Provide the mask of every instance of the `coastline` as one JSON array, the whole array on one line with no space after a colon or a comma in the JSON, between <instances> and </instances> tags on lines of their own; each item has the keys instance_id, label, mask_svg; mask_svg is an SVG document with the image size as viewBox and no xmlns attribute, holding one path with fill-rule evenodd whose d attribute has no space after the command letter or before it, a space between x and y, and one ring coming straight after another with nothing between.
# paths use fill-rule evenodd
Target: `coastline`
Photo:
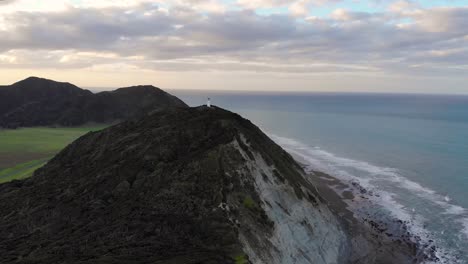
<instances>
[{"instance_id":1,"label":"coastline","mask_svg":"<svg viewBox=\"0 0 468 264\"><path fill-rule=\"evenodd\" d=\"M350 186L333 176L322 172L313 170L308 172L308 180L316 186L320 195L325 201L330 209L337 217L341 222L345 230L349 235L350 258L349 263L377 263L386 264L397 263L401 264L408 263L430 263L438 261L435 247L427 244L421 243L420 238L411 234L407 230L406 223L400 220L396 220L388 219L398 225L403 232L392 232L387 228L387 224L371 218L361 218L350 209L350 203L359 203L368 199L364 196L359 196L349 190ZM359 186L361 192L365 193L367 191Z\"/></svg>"},{"instance_id":2,"label":"coastline","mask_svg":"<svg viewBox=\"0 0 468 264\"><path fill-rule=\"evenodd\" d=\"M410 180L399 174L396 169L381 167L362 161L334 155L317 147L311 147L294 139L270 134L272 138L290 154L308 175L308 180L321 189L320 193L334 195L326 199L339 214L344 214L345 222L358 221L359 225L367 227L363 231L380 237L377 241L383 240L392 247L396 246L404 249L405 255L412 257L411 263L439 263L444 264L467 263L466 249L464 236L468 234L466 229L459 228L459 224L466 226L465 222L468 218L456 219L454 215L463 217L465 209L450 202L449 197L432 190L423 187L417 182Z\"/></svg>"}]
</instances>

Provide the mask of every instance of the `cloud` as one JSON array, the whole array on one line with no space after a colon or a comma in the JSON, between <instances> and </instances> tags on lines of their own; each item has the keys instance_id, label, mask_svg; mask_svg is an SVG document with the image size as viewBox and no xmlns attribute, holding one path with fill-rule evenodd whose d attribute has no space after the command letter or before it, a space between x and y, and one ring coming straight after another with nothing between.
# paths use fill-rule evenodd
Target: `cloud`
<instances>
[{"instance_id":1,"label":"cloud","mask_svg":"<svg viewBox=\"0 0 468 264\"><path fill-rule=\"evenodd\" d=\"M237 4L242 7L251 9L262 8L271 8L276 7L287 6L292 4L296 1L290 0L237 0Z\"/></svg>"},{"instance_id":2,"label":"cloud","mask_svg":"<svg viewBox=\"0 0 468 264\"><path fill-rule=\"evenodd\" d=\"M468 8L440 8L424 9L401 4L386 11L371 13L337 9L328 16L311 18L304 20L287 14L259 15L254 10L221 8L216 7L220 2L207 0L179 1L173 0L163 5L143 1L126 6L123 2L109 7L96 2L94 6L66 6L60 11L19 11L2 14L0 21L0 67L6 68L19 67L111 69L116 65L115 69L173 71L227 71L278 72L288 73L371 72L407 74L434 74L458 74L467 67L468 50L463 47L468 46ZM308 1L258 0L249 2L253 6L287 5L292 13L301 17L307 16Z\"/></svg>"},{"instance_id":3,"label":"cloud","mask_svg":"<svg viewBox=\"0 0 468 264\"><path fill-rule=\"evenodd\" d=\"M388 8L389 11L398 13L402 13L416 9L420 8L420 6L416 3L412 1L402 0L397 0L399 1L391 2Z\"/></svg>"},{"instance_id":4,"label":"cloud","mask_svg":"<svg viewBox=\"0 0 468 264\"><path fill-rule=\"evenodd\" d=\"M289 11L295 16L308 16L309 12L309 6L311 2L310 0L300 0L293 3L289 6Z\"/></svg>"},{"instance_id":5,"label":"cloud","mask_svg":"<svg viewBox=\"0 0 468 264\"><path fill-rule=\"evenodd\" d=\"M242 7L251 9L262 8L288 7L291 9L294 9L307 6L309 5L320 6L327 4L336 3L342 2L342 0L237 0L237 4Z\"/></svg>"}]
</instances>

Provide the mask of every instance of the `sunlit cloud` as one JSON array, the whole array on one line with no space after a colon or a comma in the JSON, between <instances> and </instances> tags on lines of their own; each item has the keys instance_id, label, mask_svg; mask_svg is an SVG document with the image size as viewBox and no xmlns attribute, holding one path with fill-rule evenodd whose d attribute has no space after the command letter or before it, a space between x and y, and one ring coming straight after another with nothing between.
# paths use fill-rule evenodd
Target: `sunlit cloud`
<instances>
[{"instance_id":1,"label":"sunlit cloud","mask_svg":"<svg viewBox=\"0 0 468 264\"><path fill-rule=\"evenodd\" d=\"M18 0L14 1L0 1L0 33L2 37L0 44L0 69L35 69L39 71L54 69L86 70L111 72L134 71L149 72L223 72L280 73L288 75L301 74L359 73L368 78L377 73L388 76L442 76L467 80L463 71L468 63L468 6L427 6L415 1L381 1L376 9L356 8L348 1L292 0L241 0L233 1L211 0L128 1L124 0L108 1L100 0L62 1L54 0L42 1ZM327 6L331 7L327 12L316 13ZM372 1L368 1L371 7L377 5ZM276 10L269 14L268 9Z\"/></svg>"}]
</instances>

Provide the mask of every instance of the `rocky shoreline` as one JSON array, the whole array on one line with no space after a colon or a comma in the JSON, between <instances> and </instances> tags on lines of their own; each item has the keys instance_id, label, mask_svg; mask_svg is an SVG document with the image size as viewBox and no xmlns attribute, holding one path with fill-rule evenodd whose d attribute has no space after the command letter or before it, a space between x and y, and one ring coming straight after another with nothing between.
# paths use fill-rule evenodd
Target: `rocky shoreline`
<instances>
[{"instance_id":1,"label":"rocky shoreline","mask_svg":"<svg viewBox=\"0 0 468 264\"><path fill-rule=\"evenodd\" d=\"M387 219L388 221L373 218L369 213L365 214L358 214L350 208L350 204L354 204L369 200L369 196L377 195L366 189L356 182L351 183L351 186L328 174L318 171L310 171L309 176L309 180L318 188L320 195L324 197L327 202L329 207L339 218L347 230L353 243L354 253L363 253L359 257L358 263L373 263L368 260L375 258L380 259L379 263L436 263L440 260L437 254L437 249L432 240L424 241L417 235L411 234L409 230L409 222L398 219ZM387 258L388 262L381 262Z\"/></svg>"}]
</instances>

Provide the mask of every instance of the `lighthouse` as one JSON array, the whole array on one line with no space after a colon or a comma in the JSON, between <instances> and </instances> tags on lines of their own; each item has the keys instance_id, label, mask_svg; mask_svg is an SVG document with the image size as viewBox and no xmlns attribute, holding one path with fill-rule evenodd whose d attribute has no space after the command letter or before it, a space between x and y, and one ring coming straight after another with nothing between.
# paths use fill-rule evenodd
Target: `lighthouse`
<instances>
[{"instance_id":1,"label":"lighthouse","mask_svg":"<svg viewBox=\"0 0 468 264\"><path fill-rule=\"evenodd\" d=\"M211 107L211 101L209 97L207 100L207 107Z\"/></svg>"}]
</instances>

